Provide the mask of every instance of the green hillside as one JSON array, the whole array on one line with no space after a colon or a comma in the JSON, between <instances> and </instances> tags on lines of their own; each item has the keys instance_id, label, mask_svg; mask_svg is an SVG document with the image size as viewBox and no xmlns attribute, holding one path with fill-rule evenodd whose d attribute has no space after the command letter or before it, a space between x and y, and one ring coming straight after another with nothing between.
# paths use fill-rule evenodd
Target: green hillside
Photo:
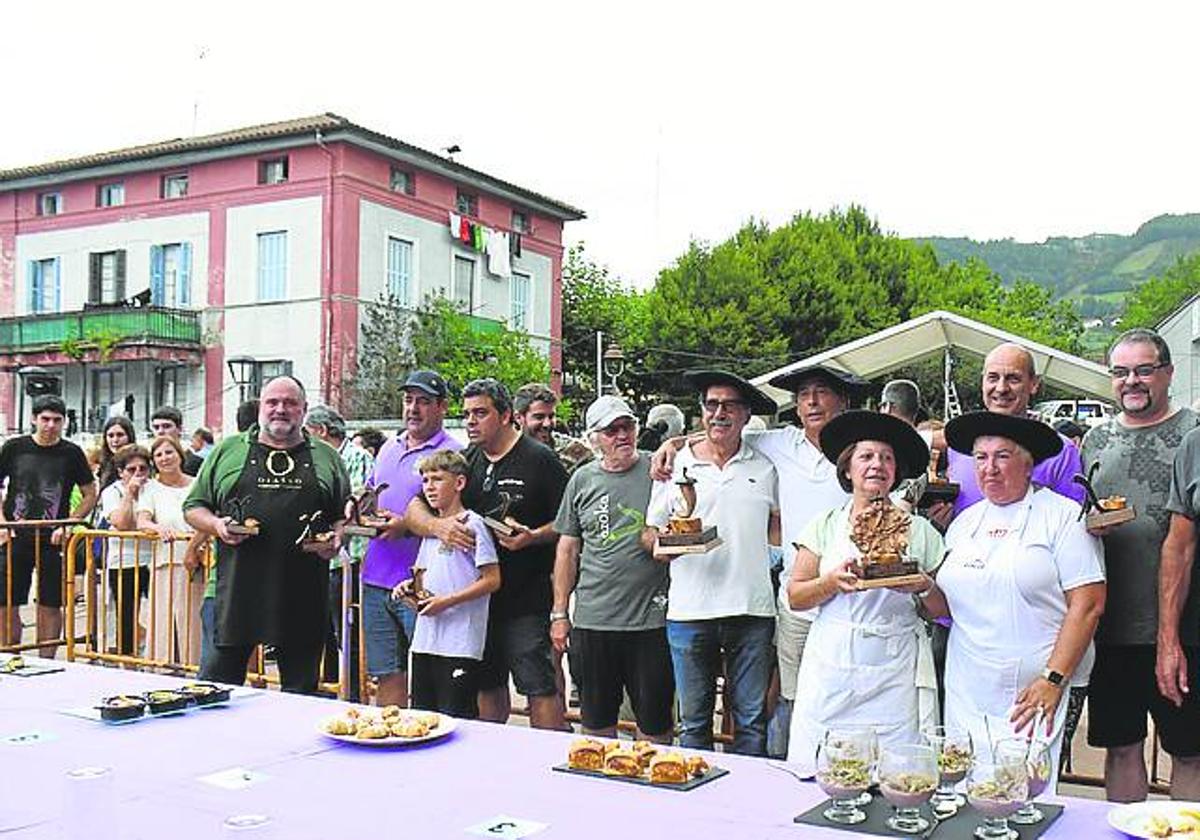
<instances>
[{"instance_id":1,"label":"green hillside","mask_svg":"<svg viewBox=\"0 0 1200 840\"><path fill-rule=\"evenodd\" d=\"M1008 283L1021 279L1031 280L1050 289L1057 298L1073 298L1078 300L1081 314L1086 317L1111 315L1119 311L1126 292L1148 277L1160 275L1181 257L1200 251L1200 214L1159 216L1145 223L1131 236L1096 234L1076 238L1052 237L1040 243L1023 243L1008 239L979 242L964 238L927 237L917 240L931 244L941 261L963 262L972 257L981 259Z\"/></svg>"}]
</instances>

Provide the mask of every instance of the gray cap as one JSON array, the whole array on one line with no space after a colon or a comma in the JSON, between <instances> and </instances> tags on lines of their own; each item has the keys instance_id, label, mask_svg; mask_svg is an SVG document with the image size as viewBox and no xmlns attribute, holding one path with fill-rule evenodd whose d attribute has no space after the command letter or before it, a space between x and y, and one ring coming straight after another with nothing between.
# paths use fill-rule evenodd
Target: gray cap
<instances>
[{"instance_id":1,"label":"gray cap","mask_svg":"<svg viewBox=\"0 0 1200 840\"><path fill-rule=\"evenodd\" d=\"M624 417L636 420L636 416L624 400L614 395L603 395L593 402L587 409L585 416L586 431L591 432L605 429L615 421Z\"/></svg>"},{"instance_id":2,"label":"gray cap","mask_svg":"<svg viewBox=\"0 0 1200 840\"><path fill-rule=\"evenodd\" d=\"M346 424L344 419L337 411L330 407L318 404L310 409L304 420L304 426L319 426L324 428L335 436L343 438L346 436Z\"/></svg>"},{"instance_id":3,"label":"gray cap","mask_svg":"<svg viewBox=\"0 0 1200 840\"><path fill-rule=\"evenodd\" d=\"M448 394L448 388L445 379L435 372L428 370L414 370L409 373L402 387L406 389L415 388L439 399L445 399Z\"/></svg>"}]
</instances>

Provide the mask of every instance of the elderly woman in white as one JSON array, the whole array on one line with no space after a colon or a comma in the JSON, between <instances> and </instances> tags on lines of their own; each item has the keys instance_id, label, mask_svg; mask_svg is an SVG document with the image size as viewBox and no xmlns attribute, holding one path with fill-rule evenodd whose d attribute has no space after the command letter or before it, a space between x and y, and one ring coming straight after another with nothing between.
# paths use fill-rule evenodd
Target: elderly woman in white
<instances>
[{"instance_id":1,"label":"elderly woman in white","mask_svg":"<svg viewBox=\"0 0 1200 840\"><path fill-rule=\"evenodd\" d=\"M1104 605L1106 587L1101 541L1087 533L1075 502L1030 482L1034 465L1060 452L1062 440L1051 428L1037 421L989 412L975 412L953 419L945 429L946 440L955 450L973 456L977 480L984 498L959 514L946 533L948 556L937 575L937 588L925 602L932 614L952 617L945 676L947 725L971 730L979 753L998 739L1018 734L1044 741L1051 746L1052 790L1055 785L1067 706L1063 696L1073 683L1085 684L1091 667L1091 641Z\"/></svg>"},{"instance_id":2,"label":"elderly woman in white","mask_svg":"<svg viewBox=\"0 0 1200 840\"><path fill-rule=\"evenodd\" d=\"M888 495L902 479L919 475L929 463L929 449L912 426L896 417L872 412L851 410L830 421L819 434L820 446L826 457L837 465L837 477L852 499L815 517L801 533L787 593L792 609L818 608L800 663L790 734L788 760L812 770L816 749L827 729L846 726L871 726L882 744L920 744L920 728L937 723L936 681L929 638L918 615L919 602L935 588L930 575L945 553L940 535L924 518L910 517L907 523L908 558L917 562L921 575L916 583L859 591L853 564L862 554L851 538L852 522L878 498L891 507Z\"/></svg>"}]
</instances>

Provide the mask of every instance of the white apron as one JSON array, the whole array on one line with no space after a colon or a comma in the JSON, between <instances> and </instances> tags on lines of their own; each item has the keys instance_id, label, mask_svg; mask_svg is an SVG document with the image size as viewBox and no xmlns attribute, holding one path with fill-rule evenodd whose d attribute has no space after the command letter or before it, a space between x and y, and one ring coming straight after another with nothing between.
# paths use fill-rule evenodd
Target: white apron
<instances>
[{"instance_id":1,"label":"white apron","mask_svg":"<svg viewBox=\"0 0 1200 840\"><path fill-rule=\"evenodd\" d=\"M1032 497L1028 494L1024 501L1013 503L1023 506L1004 537L980 540L979 531L988 518L981 515L975 528L953 548L938 574L938 584L950 602L953 623L949 635L945 676L946 727L970 730L977 757L990 754L989 738L1018 737L1008 720L1019 691L1040 675L1054 647L1059 629L1036 619L1016 582L1015 563L1036 561L1037 555L1029 552L1025 540ZM1064 722L1068 706L1067 685L1057 707L1051 736L1047 737L1043 723L1037 739L1051 744L1051 778L1047 793L1053 793L1056 788ZM990 641L986 646L971 641L986 632Z\"/></svg>"},{"instance_id":2,"label":"white apron","mask_svg":"<svg viewBox=\"0 0 1200 840\"><path fill-rule=\"evenodd\" d=\"M920 743L920 729L937 723L936 677L930 640L923 622L918 618L912 596L883 588L855 593L840 593L819 607L808 636L798 674L795 704L790 727L788 761L796 764L799 772L814 773L816 748L829 727L867 725L875 729L881 746ZM819 574L861 553L849 538L849 502L839 516L837 540L821 559Z\"/></svg>"}]
</instances>

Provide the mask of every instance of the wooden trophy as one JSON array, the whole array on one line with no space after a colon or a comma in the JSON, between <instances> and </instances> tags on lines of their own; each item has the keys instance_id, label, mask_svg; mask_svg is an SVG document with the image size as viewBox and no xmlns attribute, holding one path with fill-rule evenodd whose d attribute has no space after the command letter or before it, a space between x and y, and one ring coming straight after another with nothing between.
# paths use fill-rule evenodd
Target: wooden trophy
<instances>
[{"instance_id":1,"label":"wooden trophy","mask_svg":"<svg viewBox=\"0 0 1200 840\"><path fill-rule=\"evenodd\" d=\"M927 508L936 503L943 502L954 502L960 491L960 484L949 481L938 469L942 451L933 447L925 478L925 485L923 491L916 502L919 509Z\"/></svg>"},{"instance_id":2,"label":"wooden trophy","mask_svg":"<svg viewBox=\"0 0 1200 840\"><path fill-rule=\"evenodd\" d=\"M379 495L390 485L386 482L373 487L365 487L356 494L353 494L350 500L350 522L344 526L344 533L349 536L377 538L386 526L389 518L378 506Z\"/></svg>"},{"instance_id":3,"label":"wooden trophy","mask_svg":"<svg viewBox=\"0 0 1200 840\"><path fill-rule=\"evenodd\" d=\"M663 556L675 556L706 553L723 544L715 526L705 527L700 518L693 516L697 501L695 481L687 475L687 469L683 468L681 477L676 483L679 488L683 501L683 506L675 511L668 521L665 531L659 534L655 554Z\"/></svg>"},{"instance_id":4,"label":"wooden trophy","mask_svg":"<svg viewBox=\"0 0 1200 840\"><path fill-rule=\"evenodd\" d=\"M908 545L911 517L894 505L885 496L872 499L867 508L854 517L850 539L861 552L861 558L850 567L859 580L857 589L866 589L913 584L922 580L917 562L909 558Z\"/></svg>"},{"instance_id":5,"label":"wooden trophy","mask_svg":"<svg viewBox=\"0 0 1200 840\"><path fill-rule=\"evenodd\" d=\"M251 500L249 496L227 500L222 507L222 516L228 516L231 520L226 527L229 534L248 536L257 536L260 532L259 521L255 518L247 515Z\"/></svg>"},{"instance_id":6,"label":"wooden trophy","mask_svg":"<svg viewBox=\"0 0 1200 840\"><path fill-rule=\"evenodd\" d=\"M325 521L323 510L318 510L311 513L302 515L299 520L305 523L305 528L295 542L306 552L316 552L327 547L336 535L331 524Z\"/></svg>"},{"instance_id":7,"label":"wooden trophy","mask_svg":"<svg viewBox=\"0 0 1200 840\"><path fill-rule=\"evenodd\" d=\"M523 530L529 529L513 517L508 514L509 509L513 501L511 496L507 492L501 491L497 494L501 503L483 515L483 521L493 532L505 537L511 537Z\"/></svg>"},{"instance_id":8,"label":"wooden trophy","mask_svg":"<svg viewBox=\"0 0 1200 840\"><path fill-rule=\"evenodd\" d=\"M1086 527L1090 530L1099 529L1119 525L1136 519L1137 515L1135 507L1127 503L1126 497L1116 495L1100 498L1095 491L1093 482L1095 474L1099 467L1099 463L1095 461L1089 469L1087 476L1080 474L1073 477L1074 482L1084 487L1086 494L1081 506L1080 518L1085 518Z\"/></svg>"}]
</instances>

